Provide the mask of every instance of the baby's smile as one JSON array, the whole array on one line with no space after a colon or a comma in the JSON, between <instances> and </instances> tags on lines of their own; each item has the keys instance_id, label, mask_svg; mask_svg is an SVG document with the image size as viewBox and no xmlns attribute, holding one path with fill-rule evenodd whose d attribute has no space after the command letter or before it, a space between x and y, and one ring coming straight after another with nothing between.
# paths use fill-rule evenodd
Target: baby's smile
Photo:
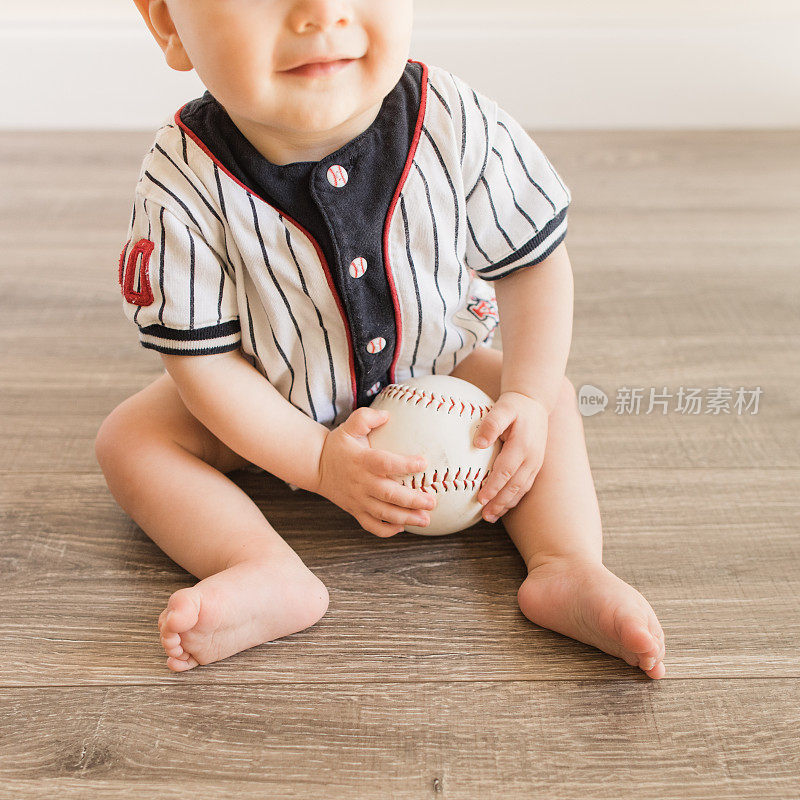
<instances>
[{"instance_id":1,"label":"baby's smile","mask_svg":"<svg viewBox=\"0 0 800 800\"><path fill-rule=\"evenodd\" d=\"M312 62L296 67L292 69L283 71L283 74L296 76L313 78L330 76L338 72L353 62L356 59L339 59L335 60L322 62Z\"/></svg>"}]
</instances>

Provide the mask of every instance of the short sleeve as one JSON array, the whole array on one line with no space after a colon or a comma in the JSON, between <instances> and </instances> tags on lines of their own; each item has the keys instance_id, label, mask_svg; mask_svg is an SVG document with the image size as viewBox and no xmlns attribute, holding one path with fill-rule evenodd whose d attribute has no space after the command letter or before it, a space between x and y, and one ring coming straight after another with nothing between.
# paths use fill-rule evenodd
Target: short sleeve
<instances>
[{"instance_id":1,"label":"short sleeve","mask_svg":"<svg viewBox=\"0 0 800 800\"><path fill-rule=\"evenodd\" d=\"M235 350L241 346L241 333L233 268L206 241L196 225L182 219L168 209L137 192L126 242L119 257L119 281L125 316L137 326L140 344L146 348L169 354L203 355Z\"/></svg>"},{"instance_id":2,"label":"short sleeve","mask_svg":"<svg viewBox=\"0 0 800 800\"><path fill-rule=\"evenodd\" d=\"M571 198L570 192L545 155L518 122L494 102L476 92L471 92L470 102L474 104L471 116L480 119L473 129L480 132L473 136L473 148L480 142L483 165L479 175L466 186L467 240L465 257L467 265L485 280L495 280L526 266L534 265L545 259L564 239L567 229L567 211Z\"/></svg>"}]
</instances>

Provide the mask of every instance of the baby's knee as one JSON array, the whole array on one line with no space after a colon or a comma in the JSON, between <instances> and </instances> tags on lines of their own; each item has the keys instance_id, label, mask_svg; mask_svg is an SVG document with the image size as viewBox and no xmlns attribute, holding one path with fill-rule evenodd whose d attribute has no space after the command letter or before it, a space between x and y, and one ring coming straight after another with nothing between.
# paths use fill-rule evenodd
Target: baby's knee
<instances>
[{"instance_id":1,"label":"baby's knee","mask_svg":"<svg viewBox=\"0 0 800 800\"><path fill-rule=\"evenodd\" d=\"M104 475L138 458L142 448L157 442L158 431L154 426L144 423L135 407L125 401L113 410L103 421L95 437L95 457Z\"/></svg>"},{"instance_id":2,"label":"baby's knee","mask_svg":"<svg viewBox=\"0 0 800 800\"><path fill-rule=\"evenodd\" d=\"M121 405L114 409L103 421L96 435L94 446L96 459L104 473L119 456L122 450L124 441L129 431L129 425Z\"/></svg>"}]
</instances>

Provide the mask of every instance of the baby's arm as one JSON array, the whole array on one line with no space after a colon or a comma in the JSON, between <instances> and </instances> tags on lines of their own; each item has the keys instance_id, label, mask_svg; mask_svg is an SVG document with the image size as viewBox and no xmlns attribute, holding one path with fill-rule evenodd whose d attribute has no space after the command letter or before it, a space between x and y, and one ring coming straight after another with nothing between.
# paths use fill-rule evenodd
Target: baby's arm
<instances>
[{"instance_id":1,"label":"baby's arm","mask_svg":"<svg viewBox=\"0 0 800 800\"><path fill-rule=\"evenodd\" d=\"M412 456L401 456L369 447L367 432L386 421L385 413L366 407L358 408L339 426L331 431L293 406L236 350L210 356L180 356L161 354L188 410L218 438L240 455L278 477L324 497L354 516L364 529L379 536L391 536L403 530L406 524L427 526L430 517L424 512L434 506L435 500L425 492L400 485L390 476L421 471L426 465Z\"/></svg>"},{"instance_id":2,"label":"baby's arm","mask_svg":"<svg viewBox=\"0 0 800 800\"><path fill-rule=\"evenodd\" d=\"M494 282L501 324L503 355L501 392L517 392L538 400L550 413L554 409L560 392L571 342L573 303L573 281L571 265L563 241L546 259L530 267L523 268Z\"/></svg>"},{"instance_id":3,"label":"baby's arm","mask_svg":"<svg viewBox=\"0 0 800 800\"><path fill-rule=\"evenodd\" d=\"M328 429L302 412L290 403L236 350L213 355L195 356L161 354L168 372L175 381L182 399L188 410L216 436L237 453L276 476L309 491L317 491L319 460Z\"/></svg>"},{"instance_id":4,"label":"baby's arm","mask_svg":"<svg viewBox=\"0 0 800 800\"><path fill-rule=\"evenodd\" d=\"M491 411L481 422L475 440L477 447L489 446L501 435L504 443L478 498L484 505L484 518L493 522L507 510L517 505L530 489L543 463L548 434L548 418L555 408L561 395L571 339L573 294L572 269L563 242L546 258L537 264L520 269L497 280L495 286L501 324L503 353L500 394Z\"/></svg>"}]
</instances>

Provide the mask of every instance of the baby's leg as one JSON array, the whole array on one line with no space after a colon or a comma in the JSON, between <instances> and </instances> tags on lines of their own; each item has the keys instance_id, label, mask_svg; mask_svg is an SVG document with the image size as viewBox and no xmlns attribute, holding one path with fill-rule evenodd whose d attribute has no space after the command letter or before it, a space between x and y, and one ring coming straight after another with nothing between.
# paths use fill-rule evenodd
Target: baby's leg
<instances>
[{"instance_id":1,"label":"baby's leg","mask_svg":"<svg viewBox=\"0 0 800 800\"><path fill-rule=\"evenodd\" d=\"M597 647L639 667L653 678L663 677L664 635L653 610L641 594L609 571L602 563L602 530L599 510L584 439L583 427L572 384L565 378L558 404L551 414L543 464L529 492L500 518L527 565L528 576L519 589L518 600L522 612L535 623ZM487 348L478 348L451 373L476 384L496 400L499 394L503 353Z\"/></svg>"},{"instance_id":2,"label":"baby's leg","mask_svg":"<svg viewBox=\"0 0 800 800\"><path fill-rule=\"evenodd\" d=\"M167 373L119 405L102 424L96 439L96 454L109 488L118 503L166 554L200 580L196 585L173 593L159 619L162 644L168 656L167 666L176 672L228 657L236 652L304 629L316 623L328 609L327 589L271 526L253 501L224 474L249 463L221 442L185 408L172 378Z\"/></svg>"}]
</instances>

